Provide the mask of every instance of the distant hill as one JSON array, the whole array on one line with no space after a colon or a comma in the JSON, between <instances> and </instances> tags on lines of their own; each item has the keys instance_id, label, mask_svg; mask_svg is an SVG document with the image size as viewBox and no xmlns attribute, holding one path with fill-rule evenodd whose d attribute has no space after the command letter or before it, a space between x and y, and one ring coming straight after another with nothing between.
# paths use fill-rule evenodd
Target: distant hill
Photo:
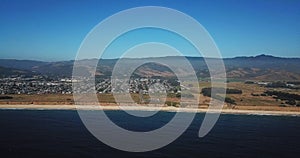
<instances>
[{"instance_id":1,"label":"distant hill","mask_svg":"<svg viewBox=\"0 0 300 158\"><path fill-rule=\"evenodd\" d=\"M34 67L47 64L48 62L37 61L31 60L24 60L8 59L0 59L0 66L10 68L20 69L27 70L32 70L33 67L34 69Z\"/></svg>"},{"instance_id":2,"label":"distant hill","mask_svg":"<svg viewBox=\"0 0 300 158\"><path fill-rule=\"evenodd\" d=\"M0 66L0 77L6 77L16 75L16 76L20 75L31 76L35 73L34 72L26 70L22 70L13 68L9 68L3 67Z\"/></svg>"},{"instance_id":3,"label":"distant hill","mask_svg":"<svg viewBox=\"0 0 300 158\"><path fill-rule=\"evenodd\" d=\"M228 78L243 80L300 80L300 58L282 58L263 54L258 56L250 57L246 57L224 58L223 60L225 65ZM12 74L22 72L28 74L33 73L37 73L49 75L70 77L72 75L73 61L47 62L27 60L0 59L0 67L1 73ZM148 63L136 70L134 76L144 77L147 76L170 77L174 76L173 72L168 68L162 65L154 63ZM220 60L220 59L196 57L186 57L190 62L194 69L198 77L203 78L209 77L209 73L206 65L205 60ZM115 59L101 59L98 65L96 75L106 77L110 76L115 64L119 60ZM95 64L99 61L96 59L88 59L84 60L80 60L83 69L88 73L93 73L91 70L91 65ZM167 60L176 63L180 63L181 57L172 56L170 57L159 57L155 59L162 61ZM124 59L128 64L123 67L129 66L133 63L139 60L149 61L149 58L139 58L137 59ZM189 75L194 71L180 71L185 75Z\"/></svg>"}]
</instances>

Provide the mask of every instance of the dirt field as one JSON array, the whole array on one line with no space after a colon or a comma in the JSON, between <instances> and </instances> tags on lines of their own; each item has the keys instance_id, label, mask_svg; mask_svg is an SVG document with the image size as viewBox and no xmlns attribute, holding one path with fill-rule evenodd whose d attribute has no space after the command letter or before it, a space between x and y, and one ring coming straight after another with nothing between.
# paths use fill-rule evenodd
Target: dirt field
<instances>
[{"instance_id":1,"label":"dirt field","mask_svg":"<svg viewBox=\"0 0 300 158\"><path fill-rule=\"evenodd\" d=\"M283 88L268 88L254 84L245 84L242 82L231 82L227 84L227 88L238 89L242 90L242 94L228 94L227 96L235 100L236 104L234 107L225 105L225 108L230 109L232 108L242 110L259 110L292 111L300 111L299 107L292 106L285 104L285 101L279 99L275 99L271 96L263 96L259 95L268 90L273 90L286 92L291 93L300 94L299 90L294 90ZM5 105L31 105L29 104L37 105L74 105L73 95L53 94L45 94L43 95L4 95L14 97L11 99L0 99L0 104ZM116 103L112 94L98 94L98 98L99 102L104 103L112 105L108 103ZM200 108L207 108L210 102L210 98L204 96L200 94L198 99L200 100L199 105ZM200 88L210 87L210 82L200 82L199 84ZM135 102L139 103L139 94L131 94L131 96ZM171 98L167 98L167 101L172 102L179 102L178 98L173 97ZM259 96L253 96L253 94L257 94ZM143 98L148 98L148 95ZM282 107L283 104L286 107Z\"/></svg>"}]
</instances>

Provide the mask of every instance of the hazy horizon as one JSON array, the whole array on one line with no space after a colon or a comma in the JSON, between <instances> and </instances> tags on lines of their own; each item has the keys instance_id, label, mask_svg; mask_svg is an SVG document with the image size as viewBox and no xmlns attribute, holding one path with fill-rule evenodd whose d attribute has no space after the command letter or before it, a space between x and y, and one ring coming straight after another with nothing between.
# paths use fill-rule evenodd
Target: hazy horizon
<instances>
[{"instance_id":1,"label":"hazy horizon","mask_svg":"<svg viewBox=\"0 0 300 158\"><path fill-rule=\"evenodd\" d=\"M248 58L262 56L266 56L278 58L296 59L300 59L300 57L296 57L282 56L275 56L268 54L257 54L259 55L247 56L243 56L225 57L221 58L223 59L227 59L240 58L244 58L242 57ZM8 58L0 58L2 60L23 60L47 62L53 62L68 61L72 61L76 59L57 60L42 60L26 59ZM183 56L177 55L173 55L175 56L166 56L148 57L135 57L121 58L123 59L140 59L155 58L159 58L176 57L181 57ZM185 56L183 57L191 58L209 58L211 57L194 56ZM101 58L101 60L115 60L120 59L120 58ZM100 60L99 58L86 58L84 59L79 59L82 60Z\"/></svg>"}]
</instances>

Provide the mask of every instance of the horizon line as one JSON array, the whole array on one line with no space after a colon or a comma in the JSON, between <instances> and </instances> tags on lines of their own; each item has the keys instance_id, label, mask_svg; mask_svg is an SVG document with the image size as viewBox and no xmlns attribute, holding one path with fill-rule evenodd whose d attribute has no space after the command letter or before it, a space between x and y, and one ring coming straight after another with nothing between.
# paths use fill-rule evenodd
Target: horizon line
<instances>
[{"instance_id":1,"label":"horizon line","mask_svg":"<svg viewBox=\"0 0 300 158\"><path fill-rule=\"evenodd\" d=\"M243 56L227 57L221 58L211 57L193 56L173 55L175 56L166 56L148 57L137 57L123 58L124 59L139 59L156 58L161 58L174 57L178 57L195 58L205 58L210 59L208 58L221 59L226 59L243 58L253 58L262 56L269 57L279 58L290 59L300 59L300 57L295 57L279 56L275 56L268 54L258 54L260 55L250 56ZM56 62L71 61L75 61L76 59L56 60L51 61L35 59L26 59L8 58L0 58L0 60L11 60L28 61L46 62ZM122 58L86 58L87 59L77 59L78 60L118 60Z\"/></svg>"}]
</instances>

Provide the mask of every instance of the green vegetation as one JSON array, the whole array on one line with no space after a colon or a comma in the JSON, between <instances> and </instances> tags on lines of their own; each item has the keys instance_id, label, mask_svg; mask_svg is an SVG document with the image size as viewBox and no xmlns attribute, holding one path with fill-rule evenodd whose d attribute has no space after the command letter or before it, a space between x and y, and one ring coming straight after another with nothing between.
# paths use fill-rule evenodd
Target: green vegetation
<instances>
[{"instance_id":1,"label":"green vegetation","mask_svg":"<svg viewBox=\"0 0 300 158\"><path fill-rule=\"evenodd\" d=\"M289 84L300 85L300 81L291 81L287 82L287 84Z\"/></svg>"},{"instance_id":2,"label":"green vegetation","mask_svg":"<svg viewBox=\"0 0 300 158\"><path fill-rule=\"evenodd\" d=\"M295 85L299 85L299 83L295 81L296 82L290 82L276 81L277 82L272 82L266 85L267 88L284 88L295 89L299 89L299 87L297 86L292 86Z\"/></svg>"},{"instance_id":3,"label":"green vegetation","mask_svg":"<svg viewBox=\"0 0 300 158\"><path fill-rule=\"evenodd\" d=\"M205 96L211 97L211 94L212 88L210 87L206 88L203 88L201 91L201 93ZM242 90L236 89L231 89L227 88L226 90L226 94L242 94ZM214 89L217 94L221 93L225 91L224 88L214 88Z\"/></svg>"},{"instance_id":4,"label":"green vegetation","mask_svg":"<svg viewBox=\"0 0 300 158\"><path fill-rule=\"evenodd\" d=\"M11 96L0 96L0 99L13 99L13 97Z\"/></svg>"},{"instance_id":5,"label":"green vegetation","mask_svg":"<svg viewBox=\"0 0 300 158\"><path fill-rule=\"evenodd\" d=\"M266 85L266 87L271 88L288 88L288 85L287 87L286 83L279 81L275 82L273 82Z\"/></svg>"},{"instance_id":6,"label":"green vegetation","mask_svg":"<svg viewBox=\"0 0 300 158\"><path fill-rule=\"evenodd\" d=\"M178 98L182 97L187 98L194 98L194 96L190 93L177 93L176 96Z\"/></svg>"},{"instance_id":7,"label":"green vegetation","mask_svg":"<svg viewBox=\"0 0 300 158\"><path fill-rule=\"evenodd\" d=\"M165 104L168 106L180 107L178 106L180 105L179 102L170 101L166 101Z\"/></svg>"},{"instance_id":8,"label":"green vegetation","mask_svg":"<svg viewBox=\"0 0 300 158\"><path fill-rule=\"evenodd\" d=\"M252 96L260 96L260 94L251 93Z\"/></svg>"},{"instance_id":9,"label":"green vegetation","mask_svg":"<svg viewBox=\"0 0 300 158\"><path fill-rule=\"evenodd\" d=\"M269 90L265 92L264 93L270 96L276 96L273 98L277 99L286 100L300 100L300 95L297 94L293 94L285 92L277 91L269 91Z\"/></svg>"},{"instance_id":10,"label":"green vegetation","mask_svg":"<svg viewBox=\"0 0 300 158\"><path fill-rule=\"evenodd\" d=\"M225 102L231 104L236 105L236 104L235 100L234 100L229 97L225 97Z\"/></svg>"},{"instance_id":11,"label":"green vegetation","mask_svg":"<svg viewBox=\"0 0 300 158\"><path fill-rule=\"evenodd\" d=\"M296 100L300 101L298 100L300 100L300 95L296 94L286 93L288 92L274 91L268 91L264 92L264 93L270 96L273 96L273 98L282 100L286 100L286 102L284 103L291 105L295 105L297 104Z\"/></svg>"},{"instance_id":12,"label":"green vegetation","mask_svg":"<svg viewBox=\"0 0 300 158\"><path fill-rule=\"evenodd\" d=\"M255 82L253 81L246 81L243 83L248 84L255 84Z\"/></svg>"},{"instance_id":13,"label":"green vegetation","mask_svg":"<svg viewBox=\"0 0 300 158\"><path fill-rule=\"evenodd\" d=\"M288 100L284 103L291 105L296 105L296 101L291 99L289 100Z\"/></svg>"},{"instance_id":14,"label":"green vegetation","mask_svg":"<svg viewBox=\"0 0 300 158\"><path fill-rule=\"evenodd\" d=\"M212 96L211 92L212 88L210 87L208 88L203 88L201 91L201 93L205 96L211 97L215 99L222 100L224 100L226 103L236 105L236 104L235 100L231 98L226 96L225 98L219 95L219 93L223 92L226 90L224 89L220 88L216 88L216 93L218 94L213 94ZM242 94L242 90L236 89L231 89L227 88L226 91L226 94Z\"/></svg>"}]
</instances>

